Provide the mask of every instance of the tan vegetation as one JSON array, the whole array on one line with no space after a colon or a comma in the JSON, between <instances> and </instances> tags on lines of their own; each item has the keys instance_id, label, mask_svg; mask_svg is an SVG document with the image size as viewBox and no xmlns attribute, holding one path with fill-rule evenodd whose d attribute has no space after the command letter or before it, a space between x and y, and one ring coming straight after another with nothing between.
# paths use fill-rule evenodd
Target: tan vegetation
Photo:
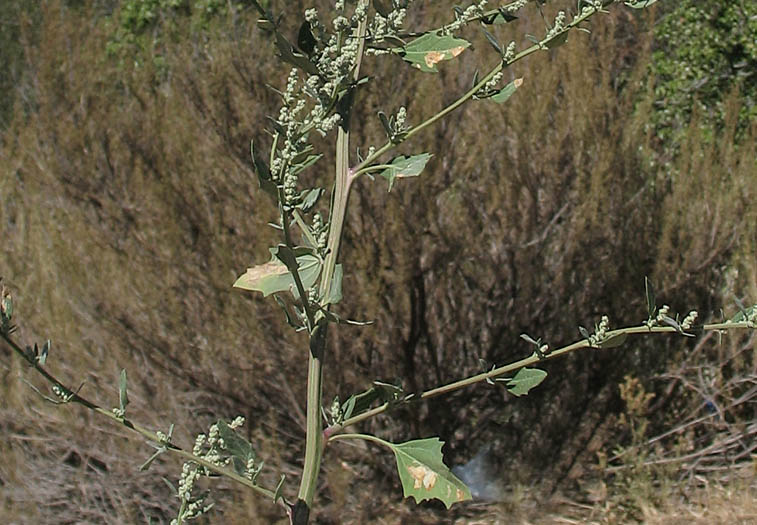
<instances>
[{"instance_id":1,"label":"tan vegetation","mask_svg":"<svg viewBox=\"0 0 757 525\"><path fill-rule=\"evenodd\" d=\"M246 416L249 436L269 465L263 476L276 480L276 467L295 480L304 444L305 339L289 333L274 303L232 290L231 284L249 265L266 262L275 231L265 225L276 212L258 188L249 157L249 140L265 143L265 117L276 109L276 96L266 85L280 86L286 75L249 13L213 23L206 34L183 27L138 63L120 62L104 54L111 29L97 8L52 1L44 3L40 25L21 26L26 81L17 88L14 116L0 141L0 274L13 290L21 340L54 340L49 366L105 406L117 406L117 372L128 369L134 418L165 431L170 423L184 446L218 417ZM737 146L731 125L714 140L699 130L706 115L695 115L680 156L667 156L648 127L653 79L643 76L652 41L646 16L620 9L594 23L592 35L574 34L564 47L519 64L511 76L525 78L522 86L506 106L474 104L412 142L435 155L421 179L404 180L387 195L385 182L364 180L351 204L345 251L345 315L376 320L373 327L338 330L327 359L326 400L364 390L374 378L401 379L408 392L427 388L479 370L479 358L499 364L530 352L517 337L524 332L556 345L578 339L577 325L589 326L606 313L615 324L635 324L644 318L644 275L658 284L658 296L683 315L694 307L706 318L733 315L733 297L757 298L757 127ZM615 445L636 446L700 412L706 397L724 407L721 424L739 426L754 419L754 395L737 404L757 380L753 338L729 335L720 342L665 337L571 357L548 366L549 378L526 399L513 399L504 390L482 386L374 420L365 429L387 438L442 436L452 463L463 463L485 444L492 444L504 482L546 502L556 492L573 494L597 479L597 451L611 457ZM171 516L175 504L161 478L176 479L180 465L160 459L147 473L136 469L153 450L82 410L51 407L21 380L35 381L12 355L2 352L0 420L0 513L10 523L142 523ZM337 443L326 454L317 523L392 523L475 522L491 510L476 504L439 515L437 507L403 502L390 455ZM356 119L357 144L371 145L380 134L376 111L407 105L410 120L433 113L469 85L477 63L469 58L440 65L441 74L421 76L398 62L369 61L365 73L376 78ZM743 503L729 524L754 519L753 481L732 487L706 483L693 497L673 495L640 512L602 506L611 496L589 504L619 517L659 523L672 504L693 524ZM280 517L271 505L222 483L213 523L269 523ZM627 406L618 386L629 373L656 394L640 416L648 419L641 438L617 422ZM715 438L696 424L666 451L700 450ZM308 175L327 182L333 160L327 154ZM427 3L416 16L438 22L448 13ZM526 17L517 32L537 31L540 17ZM733 125L740 105L736 90L728 97ZM600 510L574 518L607 524ZM679 472L704 473L683 467L664 474L679 482ZM662 481L659 471L648 478L649 488ZM483 61L483 38L472 54ZM504 510L522 515L513 503Z\"/></svg>"}]
</instances>

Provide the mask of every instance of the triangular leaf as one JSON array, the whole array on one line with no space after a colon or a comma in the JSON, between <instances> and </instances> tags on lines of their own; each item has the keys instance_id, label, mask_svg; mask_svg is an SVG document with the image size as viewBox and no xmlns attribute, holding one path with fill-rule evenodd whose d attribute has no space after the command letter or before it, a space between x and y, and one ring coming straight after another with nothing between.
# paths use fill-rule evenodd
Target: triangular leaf
<instances>
[{"instance_id":1,"label":"triangular leaf","mask_svg":"<svg viewBox=\"0 0 757 525\"><path fill-rule=\"evenodd\" d=\"M470 489L443 464L442 443L438 438L428 438L399 444L389 444L395 455L398 471L403 488L404 497L412 497L419 503L426 500L435 498L441 500L448 509L455 503L471 499Z\"/></svg>"},{"instance_id":2,"label":"triangular leaf","mask_svg":"<svg viewBox=\"0 0 757 525\"><path fill-rule=\"evenodd\" d=\"M429 32L415 39L402 48L394 48L393 51L401 55L403 59L422 71L427 72L439 72L435 65L444 60L449 60L457 56L470 46L470 42L448 35L443 36L433 32Z\"/></svg>"},{"instance_id":3,"label":"triangular leaf","mask_svg":"<svg viewBox=\"0 0 757 525\"><path fill-rule=\"evenodd\" d=\"M512 395L519 396L526 395L533 388L539 385L547 376L547 372L539 369L535 369L523 368L511 379L507 382L508 390Z\"/></svg>"},{"instance_id":4,"label":"triangular leaf","mask_svg":"<svg viewBox=\"0 0 757 525\"><path fill-rule=\"evenodd\" d=\"M126 408L129 403L127 392L127 374L125 369L122 369L119 380L119 406L121 413L125 412Z\"/></svg>"},{"instance_id":5,"label":"triangular leaf","mask_svg":"<svg viewBox=\"0 0 757 525\"><path fill-rule=\"evenodd\" d=\"M299 295L293 277L284 263L274 256L269 262L250 268L236 280L233 286L242 289L261 292L265 296L278 292L289 291L298 299ZM315 256L306 254L297 256L298 270L303 286L306 290L313 286L317 280L321 270L321 261ZM277 249L271 248L272 254Z\"/></svg>"},{"instance_id":6,"label":"triangular leaf","mask_svg":"<svg viewBox=\"0 0 757 525\"><path fill-rule=\"evenodd\" d=\"M239 435L227 424L222 419L216 423L219 430L219 435L223 442L223 447L229 454L232 460L232 465L237 474L242 475L246 475L248 463L256 461L256 455L249 441Z\"/></svg>"},{"instance_id":7,"label":"triangular leaf","mask_svg":"<svg viewBox=\"0 0 757 525\"><path fill-rule=\"evenodd\" d=\"M379 174L389 181L389 190L390 192L396 179L399 178L414 177L419 175L432 155L428 153L414 155L409 157L405 156L400 156L396 157L391 161L390 166Z\"/></svg>"},{"instance_id":8,"label":"triangular leaf","mask_svg":"<svg viewBox=\"0 0 757 525\"><path fill-rule=\"evenodd\" d=\"M499 90L499 92L489 98L495 102L502 104L508 100L523 83L523 77L515 79Z\"/></svg>"},{"instance_id":9,"label":"triangular leaf","mask_svg":"<svg viewBox=\"0 0 757 525\"><path fill-rule=\"evenodd\" d=\"M542 44L548 49L553 49L563 45L567 42L568 38L569 30L565 29L547 40Z\"/></svg>"}]
</instances>

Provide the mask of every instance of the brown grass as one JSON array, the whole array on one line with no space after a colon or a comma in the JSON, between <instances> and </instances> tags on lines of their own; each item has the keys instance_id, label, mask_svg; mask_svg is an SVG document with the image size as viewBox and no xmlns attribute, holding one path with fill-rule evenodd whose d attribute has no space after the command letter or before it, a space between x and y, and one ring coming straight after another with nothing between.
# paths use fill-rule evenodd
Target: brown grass
<instances>
[{"instance_id":1,"label":"brown grass","mask_svg":"<svg viewBox=\"0 0 757 525\"><path fill-rule=\"evenodd\" d=\"M249 160L249 139L266 144L264 115L274 112L276 97L264 84L279 85L288 72L271 59L271 50L249 16L216 23L204 37L186 28L160 49L169 74L156 71L149 51L139 67L121 66L103 54L108 28L92 10L48 2L38 32L22 27L26 79L0 153L0 272L14 291L22 341L54 339L50 367L105 406L117 404L116 379L120 368L128 369L134 418L164 431L172 421L183 445L218 417L247 416L249 435L271 467L264 476L273 479L279 466L288 475L287 496L293 496L303 447L304 338L289 332L274 304L230 289L230 284L248 265L265 261L276 232L266 226L276 212L258 189ZM597 22L591 37L576 33L565 47L517 65L512 74L525 82L509 105L476 104L414 140L402 152L431 151L436 157L419 180L404 181L388 196L383 181L363 181L352 201L345 250L345 315L376 320L372 328L338 330L327 362L326 399L362 390L375 378L401 379L408 390L423 389L478 370L479 357L498 364L526 354L517 336L523 331L557 345L577 339L577 324L590 325L606 312L616 323L637 323L643 315L643 277L651 275L665 300L679 312L695 306L706 319L735 295L757 298L754 132L737 149L728 134L708 144L699 136L695 119L681 159L666 159L644 126L653 105L645 98L650 80L640 77L649 44L643 20L618 9ZM529 398L515 401L502 391L483 386L372 422L363 429L393 440L440 434L452 462L461 463L485 443L492 443L506 483L544 493L575 484L599 447L614 440L614 415L623 409L616 385L628 371L648 380L687 353L687 340L637 341L621 349L578 356L548 366L549 380ZM15 358L2 354L2 435L0 508L19 523L133 523L170 515L175 505L160 477L175 479L180 467L173 459L160 460L145 474L135 469L153 450L80 410L56 409L39 400L19 378L34 380ZM476 507L440 514L436 508L403 503L390 456L381 451L334 446L325 462L318 523L394 523L393 515L415 520L472 520ZM413 123L431 114L468 86L476 64L462 59L446 65L438 76L419 76L398 62L367 62L365 72L380 79L360 101L356 142L363 150L380 137L376 111L406 105ZM268 523L278 516L270 506L227 485L214 521ZM695 367L720 362L726 378L755 374L753 352L737 351L743 340L728 337L718 351L700 352ZM650 433L663 427L681 383L676 383L653 417ZM327 182L332 159L328 154L307 177ZM531 12L517 31L539 31L540 17ZM442 19L442 10L426 6L418 16ZM482 39L474 56L484 62ZM739 95L729 98L735 112Z\"/></svg>"}]
</instances>

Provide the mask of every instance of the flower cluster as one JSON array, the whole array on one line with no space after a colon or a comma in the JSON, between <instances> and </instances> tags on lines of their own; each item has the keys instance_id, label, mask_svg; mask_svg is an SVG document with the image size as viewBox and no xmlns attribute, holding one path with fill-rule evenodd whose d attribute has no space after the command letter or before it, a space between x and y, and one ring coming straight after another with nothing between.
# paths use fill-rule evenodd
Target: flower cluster
<instances>
[{"instance_id":1,"label":"flower cluster","mask_svg":"<svg viewBox=\"0 0 757 525\"><path fill-rule=\"evenodd\" d=\"M368 34L372 43L375 44L385 42L386 38L396 36L403 26L407 11L407 6L413 2L407 1L401 6L396 6L389 12L385 16L377 12L369 24L368 29ZM375 48L370 48L365 52L377 55L389 53L389 49Z\"/></svg>"},{"instance_id":2,"label":"flower cluster","mask_svg":"<svg viewBox=\"0 0 757 525\"><path fill-rule=\"evenodd\" d=\"M202 477L210 474L207 468L194 461L188 461L183 465L178 488L178 496L181 501L178 517L171 521L171 525L177 525L191 519L195 519L210 510L213 504L206 504L207 492L197 495L193 494L196 482ZM231 463L231 458L226 451L226 444L221 435L219 424L212 424L207 435L202 433L197 436L192 451L193 455L217 466L226 467ZM252 480L257 477L263 465L255 462L254 458L249 458L245 470L245 477ZM227 425L232 431L244 425L244 418L239 416Z\"/></svg>"}]
</instances>

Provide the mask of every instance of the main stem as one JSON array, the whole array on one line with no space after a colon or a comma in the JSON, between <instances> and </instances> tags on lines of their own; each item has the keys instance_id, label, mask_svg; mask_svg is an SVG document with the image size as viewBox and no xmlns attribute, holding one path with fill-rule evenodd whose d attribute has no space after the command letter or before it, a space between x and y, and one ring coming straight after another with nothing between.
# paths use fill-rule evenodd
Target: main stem
<instances>
[{"instance_id":1,"label":"main stem","mask_svg":"<svg viewBox=\"0 0 757 525\"><path fill-rule=\"evenodd\" d=\"M310 509L315 495L324 445L323 428L321 412L322 402L322 369L326 340L325 333L317 333L327 328L323 313L319 311L311 333L308 374L308 394L306 414L306 446L303 471L297 502L292 522L296 525L308 523ZM342 121L339 126L336 147L335 184L331 209L327 251L320 283L319 297L328 298L339 253L350 190L353 178L349 165L349 134L350 116L353 99L351 93L345 96L346 105L341 110ZM360 43L355 67L353 71L353 82L358 80L363 51L366 26L365 19L358 27L356 36ZM361 0L360 4L367 4L367 0ZM328 308L327 304L321 306Z\"/></svg>"}]
</instances>

